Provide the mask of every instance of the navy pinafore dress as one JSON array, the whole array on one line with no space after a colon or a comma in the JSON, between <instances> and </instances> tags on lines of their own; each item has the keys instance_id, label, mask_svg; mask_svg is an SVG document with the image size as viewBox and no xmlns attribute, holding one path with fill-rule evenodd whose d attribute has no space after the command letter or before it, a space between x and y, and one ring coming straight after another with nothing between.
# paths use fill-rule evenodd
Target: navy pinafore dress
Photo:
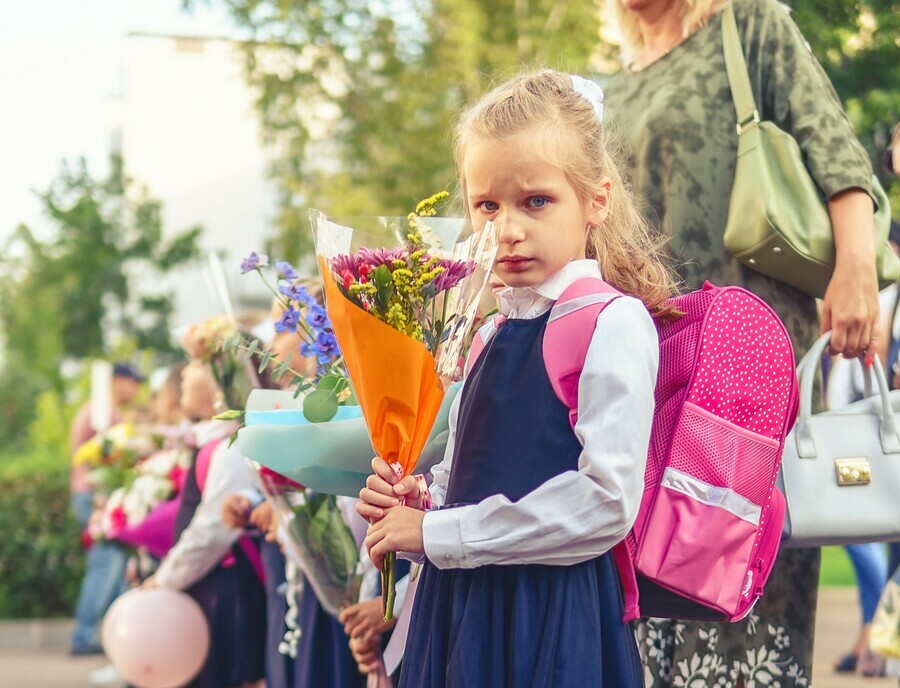
<instances>
[{"instance_id":1,"label":"navy pinafore dress","mask_svg":"<svg viewBox=\"0 0 900 688\"><path fill-rule=\"evenodd\" d=\"M199 673L185 688L227 688L255 682L264 677L266 626L266 601L264 589L247 557L238 545L232 546L234 564L230 566L217 565L203 577L185 590L200 606L209 624L210 638L209 654ZM175 543L190 523L202 499L202 494L197 477L197 452L185 480L174 528Z\"/></svg>"},{"instance_id":2,"label":"navy pinafore dress","mask_svg":"<svg viewBox=\"0 0 900 688\"><path fill-rule=\"evenodd\" d=\"M642 688L644 679L631 626L623 623L622 594L612 557L608 553L575 565L491 565L468 569L439 569L426 560L415 600L400 682L401 688ZM461 395L455 447L445 508L476 503L499 493L515 502L558 474L577 469L582 447L569 426L568 410L553 392L544 364L541 346L549 312L535 319L508 319L491 341L472 369Z\"/></svg>"}]
</instances>

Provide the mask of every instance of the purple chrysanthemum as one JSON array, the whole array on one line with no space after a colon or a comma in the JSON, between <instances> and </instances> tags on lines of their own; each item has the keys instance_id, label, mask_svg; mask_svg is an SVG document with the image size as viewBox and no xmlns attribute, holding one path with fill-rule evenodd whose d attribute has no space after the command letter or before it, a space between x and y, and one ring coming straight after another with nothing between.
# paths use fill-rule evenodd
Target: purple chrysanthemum
<instances>
[{"instance_id":1,"label":"purple chrysanthemum","mask_svg":"<svg viewBox=\"0 0 900 688\"><path fill-rule=\"evenodd\" d=\"M476 265L474 261L457 261L446 259L440 261L439 266L444 268L444 271L436 277L432 283L436 293L442 292L454 287L474 272Z\"/></svg>"},{"instance_id":2,"label":"purple chrysanthemum","mask_svg":"<svg viewBox=\"0 0 900 688\"><path fill-rule=\"evenodd\" d=\"M374 269L382 265L392 269L394 260L402 260L406 261L408 257L408 252L402 248L380 248L376 249L364 248L360 248L354 255L357 260L357 265L365 264L370 266Z\"/></svg>"}]
</instances>

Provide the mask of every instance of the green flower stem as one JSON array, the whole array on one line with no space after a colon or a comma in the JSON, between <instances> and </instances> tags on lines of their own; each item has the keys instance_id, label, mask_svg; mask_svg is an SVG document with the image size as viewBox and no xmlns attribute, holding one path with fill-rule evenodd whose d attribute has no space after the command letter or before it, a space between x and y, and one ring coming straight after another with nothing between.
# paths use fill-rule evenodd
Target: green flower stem
<instances>
[{"instance_id":1,"label":"green flower stem","mask_svg":"<svg viewBox=\"0 0 900 688\"><path fill-rule=\"evenodd\" d=\"M382 589L384 616L384 621L389 621L393 618L393 614L396 591L396 553L390 552L384 556L383 566L381 575L382 581Z\"/></svg>"}]
</instances>

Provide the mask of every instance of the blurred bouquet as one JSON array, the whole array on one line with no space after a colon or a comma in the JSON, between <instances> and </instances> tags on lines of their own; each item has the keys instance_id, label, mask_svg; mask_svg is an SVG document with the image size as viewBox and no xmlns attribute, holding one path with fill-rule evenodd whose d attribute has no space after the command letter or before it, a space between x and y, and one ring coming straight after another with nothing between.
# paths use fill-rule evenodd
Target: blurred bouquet
<instances>
[{"instance_id":1,"label":"blurred bouquet","mask_svg":"<svg viewBox=\"0 0 900 688\"><path fill-rule=\"evenodd\" d=\"M88 529L92 539L118 540L133 546L147 546L154 553L164 545L156 546L159 536L149 519L153 522L161 516L155 513L161 506L170 501L181 491L186 474L191 462L191 451L186 448L171 448L158 451L136 465L128 476L126 484L114 490L94 515ZM165 543L171 546L166 538Z\"/></svg>"},{"instance_id":2,"label":"blurred bouquet","mask_svg":"<svg viewBox=\"0 0 900 688\"><path fill-rule=\"evenodd\" d=\"M354 220L355 227L330 220L316 210L310 213L319 265L324 282L327 309L375 449L401 476L411 473L427 440L444 395L444 387L459 376L465 343L484 287L487 283L498 245L497 229L491 223L475 234L464 219L436 217L436 206L449 195L444 191L420 203L406 218L377 218L374 227L365 227L365 220ZM392 617L395 570L394 555L385 558L382 576L386 620Z\"/></svg>"},{"instance_id":3,"label":"blurred bouquet","mask_svg":"<svg viewBox=\"0 0 900 688\"><path fill-rule=\"evenodd\" d=\"M75 453L73 460L76 465L89 465L92 469L89 475L89 480L98 492L107 494L130 483L136 466L138 462L160 448L162 439L149 428L137 425L131 422L123 422L113 426L84 443Z\"/></svg>"},{"instance_id":4,"label":"blurred bouquet","mask_svg":"<svg viewBox=\"0 0 900 688\"><path fill-rule=\"evenodd\" d=\"M241 336L240 332L234 319L226 316L214 316L192 325L182 337L182 346L190 359L202 362L208 365L222 395L221 403L226 408L242 408L250 391L259 386L257 374L247 355L240 351L230 351L227 343Z\"/></svg>"}]
</instances>

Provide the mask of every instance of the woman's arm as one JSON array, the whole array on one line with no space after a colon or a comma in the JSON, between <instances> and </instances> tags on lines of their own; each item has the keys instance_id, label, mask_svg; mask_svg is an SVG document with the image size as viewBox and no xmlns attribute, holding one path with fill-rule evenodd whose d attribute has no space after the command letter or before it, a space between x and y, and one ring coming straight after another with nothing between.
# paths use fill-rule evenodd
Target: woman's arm
<instances>
[{"instance_id":1,"label":"woman's arm","mask_svg":"<svg viewBox=\"0 0 900 688\"><path fill-rule=\"evenodd\" d=\"M744 31L744 42L751 81L758 84L757 100L763 119L771 120L794 137L801 149L809 172L827 200L836 244L836 267L824 299L823 330L834 330L830 353L854 357L866 352L874 353L874 340L878 330L877 285L874 238L871 164L830 81L784 5L776 0L748 0L734 6L741 9L738 20Z\"/></svg>"},{"instance_id":2,"label":"woman's arm","mask_svg":"<svg viewBox=\"0 0 900 688\"><path fill-rule=\"evenodd\" d=\"M836 249L836 262L834 272L826 291L822 313L822 332L833 330L830 350L832 354L842 353L846 357L855 357L864 353L873 354L877 343L879 310L873 218L873 202L868 193L858 189L851 189L834 196L828 204L833 227Z\"/></svg>"}]
</instances>

